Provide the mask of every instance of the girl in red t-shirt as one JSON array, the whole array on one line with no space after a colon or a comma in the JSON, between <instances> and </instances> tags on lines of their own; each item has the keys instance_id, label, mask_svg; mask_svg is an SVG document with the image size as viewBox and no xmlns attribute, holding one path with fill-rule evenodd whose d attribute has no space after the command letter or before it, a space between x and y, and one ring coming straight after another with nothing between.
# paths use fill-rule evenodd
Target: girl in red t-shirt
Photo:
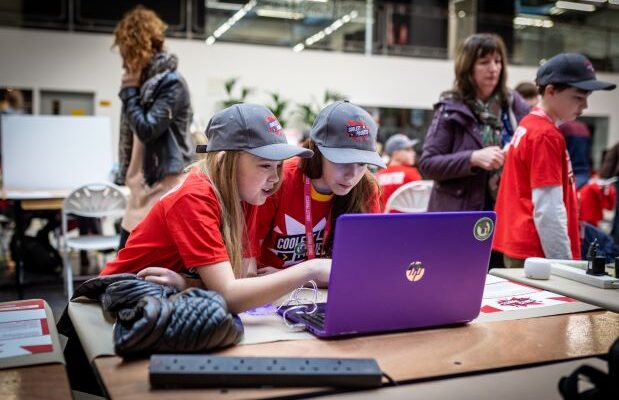
<instances>
[{"instance_id":1,"label":"girl in red t-shirt","mask_svg":"<svg viewBox=\"0 0 619 400\"><path fill-rule=\"evenodd\" d=\"M283 273L261 277L247 277L254 275L256 270L255 251L249 244L255 228L255 209L279 188L282 160L295 156L310 157L313 153L309 150L287 144L279 122L269 110L261 106L250 104L237 104L214 115L207 128L208 144L200 149L207 153L206 157L189 175L183 183L162 197L134 230L116 259L107 264L101 275L125 272L135 272L146 280L176 287L180 291L193 283L220 292L225 299L231 312L238 313L273 301L309 280L328 281L330 264L314 262L307 267L290 268ZM194 271L200 276L200 281L185 280L179 272Z\"/></svg>"},{"instance_id":2,"label":"girl in red t-shirt","mask_svg":"<svg viewBox=\"0 0 619 400\"><path fill-rule=\"evenodd\" d=\"M348 102L339 101L324 108L317 117L304 146L314 152L313 158L285 161L282 188L259 209L257 238L262 241L258 269L258 275L265 275L319 257L330 257L332 245L332 233L338 216L345 213L380 213L378 186L367 168L367 163L384 168L384 163L375 148L377 129L376 123L365 110Z\"/></svg>"}]
</instances>

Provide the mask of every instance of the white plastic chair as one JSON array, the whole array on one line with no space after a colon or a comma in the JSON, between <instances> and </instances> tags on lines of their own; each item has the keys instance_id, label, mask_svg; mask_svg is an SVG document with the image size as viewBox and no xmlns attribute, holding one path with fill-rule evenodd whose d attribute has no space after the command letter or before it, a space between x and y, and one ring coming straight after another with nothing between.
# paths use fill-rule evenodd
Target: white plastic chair
<instances>
[{"instance_id":1,"label":"white plastic chair","mask_svg":"<svg viewBox=\"0 0 619 400\"><path fill-rule=\"evenodd\" d=\"M120 240L119 235L93 235L73 237L68 237L68 215L92 218L100 218L109 217L118 218L122 216L127 205L127 198L118 186L110 183L96 183L82 186L71 192L64 200L62 211L62 231L63 243L62 247L63 259L63 277L65 281L65 292L70 300L73 290L73 274L70 259L70 253L74 250L92 251L113 250L117 248Z\"/></svg>"},{"instance_id":2,"label":"white plastic chair","mask_svg":"<svg viewBox=\"0 0 619 400\"><path fill-rule=\"evenodd\" d=\"M411 213L418 212L426 212L428 205L433 185L433 180L421 180L407 183L395 190L387 200L385 210L386 213L393 212Z\"/></svg>"}]
</instances>

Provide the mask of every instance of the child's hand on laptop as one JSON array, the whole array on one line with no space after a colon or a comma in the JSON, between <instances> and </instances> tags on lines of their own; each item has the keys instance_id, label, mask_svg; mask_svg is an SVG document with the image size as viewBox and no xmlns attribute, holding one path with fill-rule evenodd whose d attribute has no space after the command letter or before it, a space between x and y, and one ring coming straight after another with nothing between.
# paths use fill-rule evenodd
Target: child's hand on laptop
<instances>
[{"instance_id":1,"label":"child's hand on laptop","mask_svg":"<svg viewBox=\"0 0 619 400\"><path fill-rule=\"evenodd\" d=\"M331 259L321 258L316 258L311 260L307 260L296 265L302 266L305 268L312 268L313 271L312 276L315 276L314 280L318 287L325 288L329 285L328 284L331 268ZM268 266L261 266L257 271L257 275L260 276L267 275L281 271L281 269L276 268Z\"/></svg>"},{"instance_id":2,"label":"child's hand on laptop","mask_svg":"<svg viewBox=\"0 0 619 400\"><path fill-rule=\"evenodd\" d=\"M319 288L327 288L329 280L331 269L331 258L313 258L315 259L305 261L299 264L301 265L305 265L308 267L314 268L315 274L314 272L315 279L314 279Z\"/></svg>"}]
</instances>

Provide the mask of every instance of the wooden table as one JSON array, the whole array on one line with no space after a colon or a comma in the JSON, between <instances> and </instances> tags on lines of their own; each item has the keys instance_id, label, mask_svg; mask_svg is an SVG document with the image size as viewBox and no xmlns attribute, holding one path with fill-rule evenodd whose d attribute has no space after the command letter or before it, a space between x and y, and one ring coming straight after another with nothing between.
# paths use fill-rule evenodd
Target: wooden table
<instances>
[{"instance_id":1,"label":"wooden table","mask_svg":"<svg viewBox=\"0 0 619 400\"><path fill-rule=\"evenodd\" d=\"M0 398L5 399L32 399L51 400L60 399L64 400L73 398L64 365L60 364L48 364L46 365L39 365L0 370Z\"/></svg>"},{"instance_id":2,"label":"wooden table","mask_svg":"<svg viewBox=\"0 0 619 400\"><path fill-rule=\"evenodd\" d=\"M619 314L606 311L591 312L547 317L471 324L464 326L334 340L313 340L278 342L233 347L217 354L241 356L354 357L371 357L376 359L382 370L400 383L523 366L555 362L604 354L619 335ZM265 398L289 395L314 394L331 390L327 388L315 388L164 390L150 391L148 377L148 360L125 362L120 357L99 357L93 362L108 395L113 399L169 398L173 396L178 399L211 398L220 399Z\"/></svg>"}]
</instances>

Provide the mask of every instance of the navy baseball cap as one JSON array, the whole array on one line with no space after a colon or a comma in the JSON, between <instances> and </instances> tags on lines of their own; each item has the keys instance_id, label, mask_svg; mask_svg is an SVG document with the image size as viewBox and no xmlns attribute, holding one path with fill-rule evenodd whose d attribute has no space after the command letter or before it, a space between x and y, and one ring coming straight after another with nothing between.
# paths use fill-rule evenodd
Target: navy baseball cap
<instances>
[{"instance_id":1,"label":"navy baseball cap","mask_svg":"<svg viewBox=\"0 0 619 400\"><path fill-rule=\"evenodd\" d=\"M362 108L347 101L337 101L323 108L318 115L310 131L310 136L326 159L334 163L342 164L357 163L370 164L385 168L385 163L376 151L377 125L373 118Z\"/></svg>"},{"instance_id":2,"label":"navy baseball cap","mask_svg":"<svg viewBox=\"0 0 619 400\"><path fill-rule=\"evenodd\" d=\"M597 80L593 66L589 59L578 53L562 53L553 57L547 61L538 69L537 73L536 82L538 86L545 86L549 84L565 84L585 91L608 90L612 90L616 88L616 84Z\"/></svg>"},{"instance_id":3,"label":"navy baseball cap","mask_svg":"<svg viewBox=\"0 0 619 400\"><path fill-rule=\"evenodd\" d=\"M197 146L196 152L201 153L231 150L241 150L262 158L270 160L282 160L297 156L308 158L313 156L313 151L297 146L288 144L280 123L272 112L264 106L248 103L240 103L229 107L215 114L209 122L205 132L208 141L206 146Z\"/></svg>"}]
</instances>

